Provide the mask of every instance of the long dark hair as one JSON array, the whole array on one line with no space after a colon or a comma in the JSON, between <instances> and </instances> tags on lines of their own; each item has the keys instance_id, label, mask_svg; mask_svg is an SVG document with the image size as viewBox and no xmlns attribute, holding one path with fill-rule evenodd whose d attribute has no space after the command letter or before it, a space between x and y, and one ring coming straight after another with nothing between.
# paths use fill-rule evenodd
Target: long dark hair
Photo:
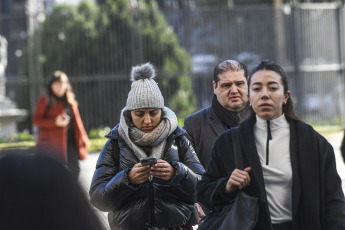
<instances>
[{"instance_id":1,"label":"long dark hair","mask_svg":"<svg viewBox=\"0 0 345 230\"><path fill-rule=\"evenodd\" d=\"M248 96L250 92L250 90L249 90L252 77L255 73L261 70L270 70L275 72L281 76L281 81L283 85L284 89L284 94L285 94L289 91L288 84L287 74L285 72L282 68L282 67L274 63L267 60L263 60L265 61L262 61L253 68L248 78ZM289 97L287 101L283 105L283 112L288 118L301 121L301 119L297 117L294 111L293 107L293 103L291 97ZM254 110L252 109L251 109L252 114L255 114Z\"/></svg>"},{"instance_id":2,"label":"long dark hair","mask_svg":"<svg viewBox=\"0 0 345 230\"><path fill-rule=\"evenodd\" d=\"M73 105L73 104L77 105L78 104L74 97L73 89L67 76L64 72L60 71L54 71L47 85L47 91L49 99L48 102L48 106L50 107L54 107L59 99L54 93L52 90L52 84L56 82L67 82L67 88L65 94L60 99L69 104Z\"/></svg>"}]
</instances>

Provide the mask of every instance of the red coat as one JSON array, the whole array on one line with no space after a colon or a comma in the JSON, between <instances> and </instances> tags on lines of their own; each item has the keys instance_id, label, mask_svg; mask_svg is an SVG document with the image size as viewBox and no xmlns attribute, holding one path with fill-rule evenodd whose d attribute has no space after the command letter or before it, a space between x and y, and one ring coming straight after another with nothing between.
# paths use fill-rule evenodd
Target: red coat
<instances>
[{"instance_id":1,"label":"red coat","mask_svg":"<svg viewBox=\"0 0 345 230\"><path fill-rule=\"evenodd\" d=\"M35 110L33 118L33 124L39 128L39 133L37 143L37 148L39 152L50 153L67 162L67 135L68 127L57 127L55 124L55 120L58 115L66 113L63 102L58 102L57 105L51 108L47 108L48 97L44 96L41 96L38 101ZM69 105L70 108L74 115L72 121L74 130L75 142L79 152L79 156L82 161L88 157L87 149L89 145L89 140L82 121L80 115L77 105Z\"/></svg>"}]
</instances>

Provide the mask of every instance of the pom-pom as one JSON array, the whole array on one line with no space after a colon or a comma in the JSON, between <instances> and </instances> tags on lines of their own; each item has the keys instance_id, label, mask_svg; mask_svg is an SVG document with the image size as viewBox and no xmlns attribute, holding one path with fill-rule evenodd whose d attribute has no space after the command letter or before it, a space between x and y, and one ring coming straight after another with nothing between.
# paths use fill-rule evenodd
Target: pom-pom
<instances>
[{"instance_id":1,"label":"pom-pom","mask_svg":"<svg viewBox=\"0 0 345 230\"><path fill-rule=\"evenodd\" d=\"M142 80L147 79L149 80L154 78L155 76L155 70L152 64L148 63L142 65L133 67L132 68L130 79L132 81Z\"/></svg>"}]
</instances>

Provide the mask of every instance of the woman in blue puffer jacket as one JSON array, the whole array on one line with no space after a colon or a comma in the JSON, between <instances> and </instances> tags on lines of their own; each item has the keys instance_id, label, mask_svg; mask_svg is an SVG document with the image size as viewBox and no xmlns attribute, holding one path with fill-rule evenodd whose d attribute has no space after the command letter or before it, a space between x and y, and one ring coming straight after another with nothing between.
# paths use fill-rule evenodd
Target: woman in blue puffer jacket
<instances>
[{"instance_id":1,"label":"woman in blue puffer jacket","mask_svg":"<svg viewBox=\"0 0 345 230\"><path fill-rule=\"evenodd\" d=\"M108 140L100 154L92 181L90 191L91 203L101 211L109 212L108 218L111 229L131 230L152 229L190 229L198 223L198 215L196 205L196 184L204 170L199 161L192 146L184 135L184 130L177 125L177 119L175 113L168 108L164 106L164 100L157 84L154 80L155 72L151 64L147 63L132 68L131 77L132 83L125 108L121 111L120 122L107 136ZM152 165L145 165L139 162L148 156L158 161Z\"/></svg>"}]
</instances>

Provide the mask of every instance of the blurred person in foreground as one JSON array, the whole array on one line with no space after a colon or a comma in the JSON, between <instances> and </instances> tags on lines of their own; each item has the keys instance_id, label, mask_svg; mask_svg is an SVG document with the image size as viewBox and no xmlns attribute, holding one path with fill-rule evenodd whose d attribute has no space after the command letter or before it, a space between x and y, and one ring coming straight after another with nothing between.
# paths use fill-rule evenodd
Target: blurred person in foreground
<instances>
[{"instance_id":1,"label":"blurred person in foreground","mask_svg":"<svg viewBox=\"0 0 345 230\"><path fill-rule=\"evenodd\" d=\"M238 126L241 147L244 164L244 169L235 168L233 145L231 137L232 129L224 133L216 142L213 149L208 167L197 187L198 201L214 210L220 209L233 200L236 195L237 191L241 190L252 196L259 198L259 208L258 221L253 229L260 230L264 229L283 230L304 230L308 229L319 230L334 230L345 229L345 203L340 178L337 172L333 148L327 140L313 129L310 125L304 123L294 114L292 101L290 97L287 75L279 65L266 61L261 61L253 70L248 80L248 92L253 114Z\"/></svg>"},{"instance_id":2,"label":"blurred person in foreground","mask_svg":"<svg viewBox=\"0 0 345 230\"><path fill-rule=\"evenodd\" d=\"M0 225L0 229L9 230L21 230L25 229L30 230L100 230L105 229L92 207L89 203L86 194L61 162L43 155L37 155L26 153L19 154L11 153L0 158L0 182L1 186L0 193L0 217L1 221Z\"/></svg>"},{"instance_id":3,"label":"blurred person in foreground","mask_svg":"<svg viewBox=\"0 0 345 230\"><path fill-rule=\"evenodd\" d=\"M196 184L204 170L199 161L191 144L185 136L182 128L177 125L177 117L173 111L164 106L164 99L158 86L154 79L155 71L150 62L142 65L133 67L131 73L131 89L128 95L126 106L121 112L120 121L107 136L108 140L100 154L89 191L91 203L102 211L109 212L108 218L111 229L131 230L154 229L190 229L198 223L198 215L196 205ZM141 160L151 156L158 161L152 165L142 165Z\"/></svg>"},{"instance_id":4,"label":"blurred person in foreground","mask_svg":"<svg viewBox=\"0 0 345 230\"><path fill-rule=\"evenodd\" d=\"M47 95L41 96L38 100L33 117L33 124L38 127L39 131L37 143L37 152L40 153L48 154L66 163L72 175L77 179L78 179L80 171L79 160L83 160L87 158L87 148L89 145L89 140L79 113L78 104L73 93L71 85L67 76L63 71L55 71L52 76L47 86Z\"/></svg>"}]
</instances>

